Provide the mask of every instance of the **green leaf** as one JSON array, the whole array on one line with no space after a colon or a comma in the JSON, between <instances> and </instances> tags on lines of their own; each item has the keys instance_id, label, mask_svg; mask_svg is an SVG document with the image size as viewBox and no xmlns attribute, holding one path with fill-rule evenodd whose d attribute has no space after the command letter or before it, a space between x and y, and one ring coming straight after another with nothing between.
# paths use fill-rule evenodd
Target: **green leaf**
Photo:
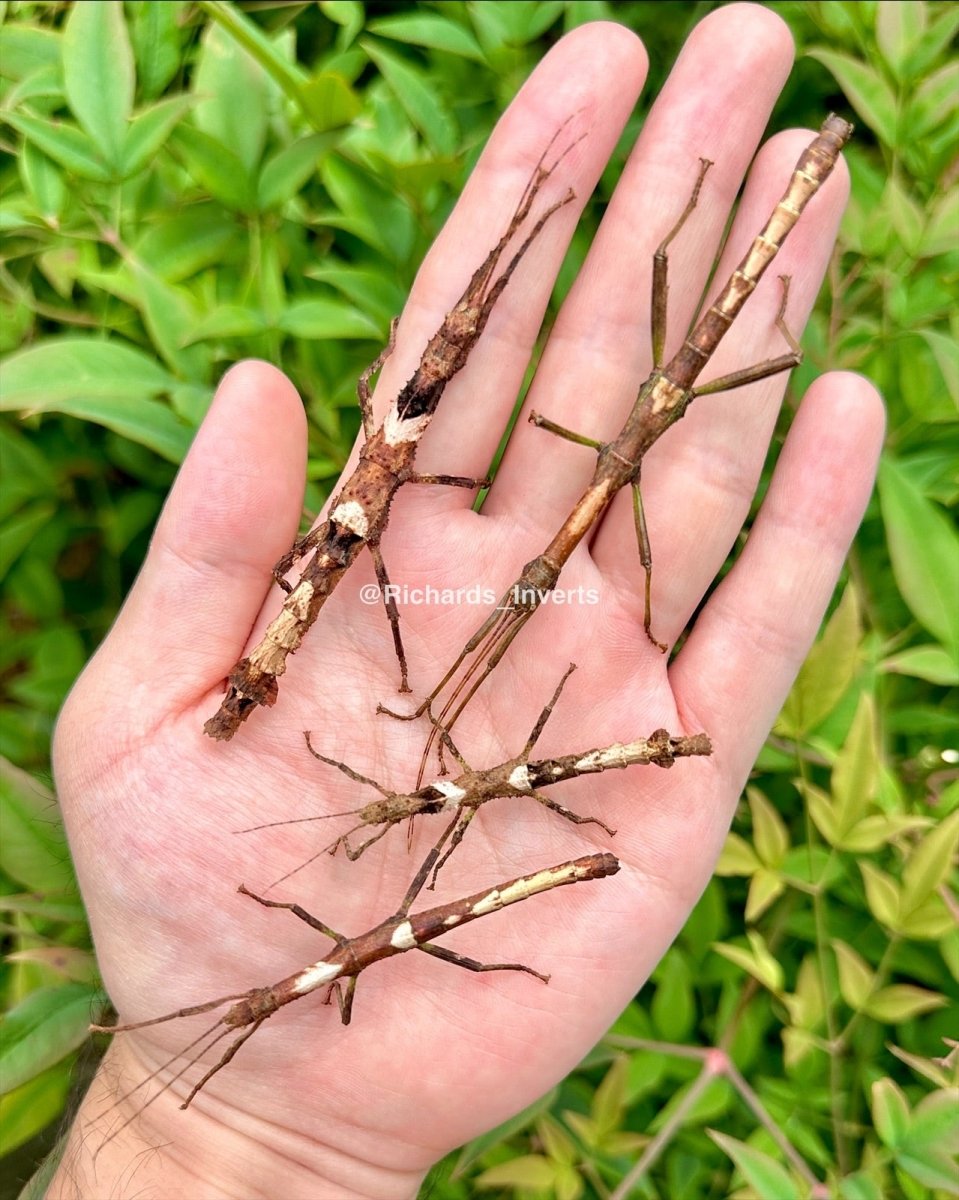
<instances>
[{"instance_id":1,"label":"green leaf","mask_svg":"<svg viewBox=\"0 0 959 1200\"><path fill-rule=\"evenodd\" d=\"M316 299L293 301L280 316L277 326L283 331L297 338L310 339L381 339L383 332L366 314L336 299Z\"/></svg>"},{"instance_id":2,"label":"green leaf","mask_svg":"<svg viewBox=\"0 0 959 1200\"><path fill-rule=\"evenodd\" d=\"M74 879L58 808L53 794L29 775L0 756L0 809L3 837L0 841L0 866L11 879L37 893L58 892L73 886Z\"/></svg>"},{"instance_id":3,"label":"green leaf","mask_svg":"<svg viewBox=\"0 0 959 1200\"><path fill-rule=\"evenodd\" d=\"M446 17L422 11L378 18L369 22L366 27L370 32L389 39L448 52L479 62L485 62L483 53L473 34L465 27Z\"/></svg>"},{"instance_id":4,"label":"green leaf","mask_svg":"<svg viewBox=\"0 0 959 1200\"><path fill-rule=\"evenodd\" d=\"M414 126L421 132L435 154L452 155L458 140L456 128L441 99L424 76L403 59L368 39L364 39L359 43L383 75Z\"/></svg>"},{"instance_id":5,"label":"green leaf","mask_svg":"<svg viewBox=\"0 0 959 1200\"><path fill-rule=\"evenodd\" d=\"M884 1145L894 1149L904 1141L908 1132L910 1117L909 1105L904 1094L895 1082L888 1077L874 1082L871 1091L871 1107L874 1125Z\"/></svg>"},{"instance_id":6,"label":"green leaf","mask_svg":"<svg viewBox=\"0 0 959 1200\"><path fill-rule=\"evenodd\" d=\"M952 1090L943 1090L923 1096L913 1111L908 1138L910 1148L916 1151L919 1147L930 1145L956 1152L959 1148L959 1106L955 1102L956 1097Z\"/></svg>"},{"instance_id":7,"label":"green leaf","mask_svg":"<svg viewBox=\"0 0 959 1200\"><path fill-rule=\"evenodd\" d=\"M258 209L264 211L278 207L292 199L314 173L318 163L336 143L337 138L330 134L313 134L288 145L269 158L262 168L258 183Z\"/></svg>"},{"instance_id":8,"label":"green leaf","mask_svg":"<svg viewBox=\"0 0 959 1200\"><path fill-rule=\"evenodd\" d=\"M662 962L656 972L656 990L650 1006L650 1011L656 1030L663 1039L676 1042L684 1041L693 1029L696 1014L689 968L679 952L674 948Z\"/></svg>"},{"instance_id":9,"label":"green leaf","mask_svg":"<svg viewBox=\"0 0 959 1200\"><path fill-rule=\"evenodd\" d=\"M888 84L874 68L861 61L843 53L823 48L814 47L806 51L807 56L820 62L828 69L840 85L853 107L866 124L890 147L897 145L898 115L896 96Z\"/></svg>"},{"instance_id":10,"label":"green leaf","mask_svg":"<svg viewBox=\"0 0 959 1200\"><path fill-rule=\"evenodd\" d=\"M876 18L876 36L878 45L884 59L897 77L904 78L903 69L913 49L925 31L926 23L926 9L923 3L901 3L896 0L879 0Z\"/></svg>"},{"instance_id":11,"label":"green leaf","mask_svg":"<svg viewBox=\"0 0 959 1200\"><path fill-rule=\"evenodd\" d=\"M957 93L959 86L959 64L951 62L922 81L911 100L908 113L911 124L910 133L918 139L928 135L945 123L954 120L959 104Z\"/></svg>"},{"instance_id":12,"label":"green leaf","mask_svg":"<svg viewBox=\"0 0 959 1200\"><path fill-rule=\"evenodd\" d=\"M133 258L128 262L137 286L136 303L141 310L153 343L172 371L181 376L201 382L205 376L206 353L200 348L186 348L186 343L199 320L197 306L189 291L161 279L144 264Z\"/></svg>"},{"instance_id":13,"label":"green leaf","mask_svg":"<svg viewBox=\"0 0 959 1200\"><path fill-rule=\"evenodd\" d=\"M321 10L329 19L343 28L342 40L338 44L348 46L363 27L365 19L364 5L358 0L319 0L319 6Z\"/></svg>"},{"instance_id":14,"label":"green leaf","mask_svg":"<svg viewBox=\"0 0 959 1200\"><path fill-rule=\"evenodd\" d=\"M248 176L252 176L259 164L265 142L267 126L266 77L261 64L248 53L226 29L216 22L210 22L202 34L199 56L191 87L197 101L194 116L196 126L216 142L228 147L242 163Z\"/></svg>"},{"instance_id":15,"label":"green leaf","mask_svg":"<svg viewBox=\"0 0 959 1200\"><path fill-rule=\"evenodd\" d=\"M265 316L260 310L238 305L221 305L197 321L183 344L188 345L198 342L234 338L245 338L255 336L263 332L269 327Z\"/></svg>"},{"instance_id":16,"label":"green leaf","mask_svg":"<svg viewBox=\"0 0 959 1200\"><path fill-rule=\"evenodd\" d=\"M0 29L0 61L3 77L15 80L20 80L42 68L59 67L61 60L61 35L49 29L25 23L4 23Z\"/></svg>"},{"instance_id":17,"label":"green leaf","mask_svg":"<svg viewBox=\"0 0 959 1200\"><path fill-rule=\"evenodd\" d=\"M787 736L799 738L816 728L835 707L852 682L859 664L862 632L859 600L855 585L848 584L840 601L802 667L777 722L777 728Z\"/></svg>"},{"instance_id":18,"label":"green leaf","mask_svg":"<svg viewBox=\"0 0 959 1200\"><path fill-rule=\"evenodd\" d=\"M832 788L840 837L852 830L874 802L877 791L881 753L876 725L875 700L869 692L862 692L854 719L844 744L836 758L832 774Z\"/></svg>"},{"instance_id":19,"label":"green leaf","mask_svg":"<svg viewBox=\"0 0 959 1200\"><path fill-rule=\"evenodd\" d=\"M483 1134L466 1144L460 1152L450 1177L454 1182L463 1175L469 1166L489 1150L530 1126L540 1115L548 1111L556 1101L558 1094L558 1088L553 1088L525 1109L496 1128Z\"/></svg>"},{"instance_id":20,"label":"green leaf","mask_svg":"<svg viewBox=\"0 0 959 1200\"><path fill-rule=\"evenodd\" d=\"M158 97L176 74L180 64L180 21L184 7L182 0L166 0L162 4L151 0L127 0L126 9L130 17L130 34L135 58L139 88L142 96L149 100Z\"/></svg>"},{"instance_id":21,"label":"green leaf","mask_svg":"<svg viewBox=\"0 0 959 1200\"><path fill-rule=\"evenodd\" d=\"M56 162L83 178L99 182L109 182L115 174L106 163L90 137L80 129L68 123L50 121L23 113L3 112L3 119Z\"/></svg>"},{"instance_id":22,"label":"green leaf","mask_svg":"<svg viewBox=\"0 0 959 1200\"><path fill-rule=\"evenodd\" d=\"M880 669L888 673L899 674L921 679L942 686L959 686L959 662L941 646L929 644L910 648L883 660L880 664Z\"/></svg>"},{"instance_id":23,"label":"green leaf","mask_svg":"<svg viewBox=\"0 0 959 1200\"><path fill-rule=\"evenodd\" d=\"M553 1164L542 1155L525 1155L505 1161L482 1172L473 1182L478 1188L510 1187L547 1191L552 1191L555 1173Z\"/></svg>"},{"instance_id":24,"label":"green leaf","mask_svg":"<svg viewBox=\"0 0 959 1200\"><path fill-rule=\"evenodd\" d=\"M115 170L120 168L127 125L133 106L135 79L134 60L121 5L108 0L87 0L70 8L63 35L63 61L65 90L70 107L80 124L95 142L107 163Z\"/></svg>"},{"instance_id":25,"label":"green leaf","mask_svg":"<svg viewBox=\"0 0 959 1200\"><path fill-rule=\"evenodd\" d=\"M187 124L182 124L173 131L169 142L181 157L188 171L207 192L227 207L246 214L256 212L256 196L251 178L244 165L233 151L207 134Z\"/></svg>"},{"instance_id":26,"label":"green leaf","mask_svg":"<svg viewBox=\"0 0 959 1200\"><path fill-rule=\"evenodd\" d=\"M875 974L857 952L841 940L834 940L832 944L837 960L840 992L845 1003L856 1012L861 1011L871 995L875 979Z\"/></svg>"},{"instance_id":27,"label":"green leaf","mask_svg":"<svg viewBox=\"0 0 959 1200\"><path fill-rule=\"evenodd\" d=\"M0 1026L0 1093L9 1093L55 1064L85 1041L97 992L87 985L70 983L35 990L9 1012Z\"/></svg>"},{"instance_id":28,"label":"green leaf","mask_svg":"<svg viewBox=\"0 0 959 1200\"><path fill-rule=\"evenodd\" d=\"M922 1155L905 1151L896 1155L897 1165L926 1187L940 1191L948 1195L959 1196L959 1170L954 1159L933 1149L926 1149Z\"/></svg>"},{"instance_id":29,"label":"green leaf","mask_svg":"<svg viewBox=\"0 0 959 1200\"><path fill-rule=\"evenodd\" d=\"M877 1182L864 1172L857 1172L843 1178L839 1184L839 1197L843 1200L885 1200Z\"/></svg>"},{"instance_id":30,"label":"green leaf","mask_svg":"<svg viewBox=\"0 0 959 1200\"><path fill-rule=\"evenodd\" d=\"M859 862L859 866L863 879L868 905L871 913L881 924L894 931L899 928L900 907L899 888L894 879L868 862Z\"/></svg>"},{"instance_id":31,"label":"green leaf","mask_svg":"<svg viewBox=\"0 0 959 1200\"><path fill-rule=\"evenodd\" d=\"M953 339L935 330L929 329L920 329L915 332L926 342L933 355L953 404L959 407L959 361L955 353L955 343Z\"/></svg>"},{"instance_id":32,"label":"green leaf","mask_svg":"<svg viewBox=\"0 0 959 1200\"><path fill-rule=\"evenodd\" d=\"M886 456L880 464L879 493L894 573L899 590L915 617L955 656L959 656L959 606L955 603L959 590L959 537L941 512L917 490L898 462Z\"/></svg>"},{"instance_id":33,"label":"green leaf","mask_svg":"<svg viewBox=\"0 0 959 1200\"><path fill-rule=\"evenodd\" d=\"M66 182L57 164L40 150L33 141L26 139L18 162L21 174L41 216L50 224L56 225L66 206L69 193Z\"/></svg>"},{"instance_id":34,"label":"green leaf","mask_svg":"<svg viewBox=\"0 0 959 1200\"><path fill-rule=\"evenodd\" d=\"M751 845L738 834L730 832L725 843L716 867L716 874L723 876L744 875L749 876L762 866Z\"/></svg>"},{"instance_id":35,"label":"green leaf","mask_svg":"<svg viewBox=\"0 0 959 1200\"><path fill-rule=\"evenodd\" d=\"M715 1130L708 1130L709 1136L732 1160L749 1185L761 1200L800 1200L800 1194L795 1183L787 1171L777 1162L766 1154L747 1144Z\"/></svg>"},{"instance_id":36,"label":"green leaf","mask_svg":"<svg viewBox=\"0 0 959 1200\"><path fill-rule=\"evenodd\" d=\"M121 168L124 179L136 174L148 165L168 138L173 129L193 104L193 98L186 96L174 96L155 104L136 115L128 126L121 156Z\"/></svg>"},{"instance_id":37,"label":"green leaf","mask_svg":"<svg viewBox=\"0 0 959 1200\"><path fill-rule=\"evenodd\" d=\"M56 512L54 504L41 502L23 507L13 515L4 520L0 528L0 579L5 578L10 569L24 551L30 546L37 535L50 521Z\"/></svg>"},{"instance_id":38,"label":"green leaf","mask_svg":"<svg viewBox=\"0 0 959 1200\"><path fill-rule=\"evenodd\" d=\"M901 908L902 914L908 914L930 897L948 877L959 845L959 809L946 817L933 829L911 853L902 874Z\"/></svg>"},{"instance_id":39,"label":"green leaf","mask_svg":"<svg viewBox=\"0 0 959 1200\"><path fill-rule=\"evenodd\" d=\"M918 250L920 257L930 257L950 252L956 245L956 230L959 226L959 190L953 188L948 190L931 205L925 228Z\"/></svg>"},{"instance_id":40,"label":"green leaf","mask_svg":"<svg viewBox=\"0 0 959 1200\"><path fill-rule=\"evenodd\" d=\"M363 108L360 99L343 76L334 71L322 71L309 79L300 89L299 100L302 109L316 131L321 133L350 124Z\"/></svg>"},{"instance_id":41,"label":"green leaf","mask_svg":"<svg viewBox=\"0 0 959 1200\"><path fill-rule=\"evenodd\" d=\"M82 903L77 899L73 900L59 896L51 895L41 896L32 893L0 895L0 912L13 913L20 913L46 921L54 921L72 923L81 923L85 921L85 913Z\"/></svg>"},{"instance_id":42,"label":"green leaf","mask_svg":"<svg viewBox=\"0 0 959 1200\"><path fill-rule=\"evenodd\" d=\"M628 1079L629 1059L624 1055L619 1055L614 1060L608 1072L597 1088L592 1101L591 1110L598 1136L602 1138L619 1130L622 1124L626 1105L626 1090Z\"/></svg>"},{"instance_id":43,"label":"green leaf","mask_svg":"<svg viewBox=\"0 0 959 1200\"><path fill-rule=\"evenodd\" d=\"M143 353L120 343L75 337L38 342L6 359L0 372L0 411L59 412L97 422L177 463L181 461L192 438L192 430L179 421L166 405L148 398L150 394L165 394L177 381Z\"/></svg>"},{"instance_id":44,"label":"green leaf","mask_svg":"<svg viewBox=\"0 0 959 1200\"><path fill-rule=\"evenodd\" d=\"M0 1097L0 1126L3 1130L3 1154L7 1155L39 1133L62 1112L70 1088L71 1072L67 1065L59 1065L51 1068L10 1091Z\"/></svg>"},{"instance_id":45,"label":"green leaf","mask_svg":"<svg viewBox=\"0 0 959 1200\"><path fill-rule=\"evenodd\" d=\"M779 866L790 846L789 834L777 811L763 794L756 787L748 787L747 792L753 823L753 841L758 855L763 864L769 867Z\"/></svg>"},{"instance_id":46,"label":"green leaf","mask_svg":"<svg viewBox=\"0 0 959 1200\"><path fill-rule=\"evenodd\" d=\"M715 943L712 949L740 967L757 980L765 987L777 995L782 992L784 981L782 966L768 948L761 934L757 931L752 930L747 933L750 949L723 943Z\"/></svg>"},{"instance_id":47,"label":"green leaf","mask_svg":"<svg viewBox=\"0 0 959 1200\"><path fill-rule=\"evenodd\" d=\"M761 867L751 878L746 907L744 915L747 923L754 923L785 890L785 884L782 878L774 871Z\"/></svg>"},{"instance_id":48,"label":"green leaf","mask_svg":"<svg viewBox=\"0 0 959 1200\"><path fill-rule=\"evenodd\" d=\"M224 213L217 203L192 204L185 212L157 213L154 222L133 245L138 258L150 266L153 271L171 283L180 282L208 267L225 263L228 248L237 238L237 226Z\"/></svg>"},{"instance_id":49,"label":"green leaf","mask_svg":"<svg viewBox=\"0 0 959 1200\"><path fill-rule=\"evenodd\" d=\"M880 990L873 995L864 1006L864 1011L872 1018L885 1024L898 1024L909 1020L923 1013L935 1010L947 1004L946 996L911 985L890 985Z\"/></svg>"}]
</instances>

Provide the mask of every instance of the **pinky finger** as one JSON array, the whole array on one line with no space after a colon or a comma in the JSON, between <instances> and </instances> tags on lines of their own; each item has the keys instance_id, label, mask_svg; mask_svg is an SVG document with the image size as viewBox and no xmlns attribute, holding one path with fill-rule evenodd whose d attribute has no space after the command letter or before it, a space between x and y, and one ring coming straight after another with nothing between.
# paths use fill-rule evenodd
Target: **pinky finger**
<instances>
[{"instance_id":1,"label":"pinky finger","mask_svg":"<svg viewBox=\"0 0 959 1200\"><path fill-rule=\"evenodd\" d=\"M767 496L738 563L710 598L669 674L681 711L710 731L732 780L744 781L815 637L872 490L884 429L884 409L874 386L856 374L837 372L819 378L809 389L788 436Z\"/></svg>"}]
</instances>

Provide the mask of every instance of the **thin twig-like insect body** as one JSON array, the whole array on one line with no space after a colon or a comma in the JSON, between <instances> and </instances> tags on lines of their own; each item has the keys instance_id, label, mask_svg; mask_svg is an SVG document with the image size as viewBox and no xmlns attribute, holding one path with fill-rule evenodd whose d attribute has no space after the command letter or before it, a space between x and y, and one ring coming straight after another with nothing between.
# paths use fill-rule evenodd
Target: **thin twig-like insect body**
<instances>
[{"instance_id":1,"label":"thin twig-like insect body","mask_svg":"<svg viewBox=\"0 0 959 1200\"><path fill-rule=\"evenodd\" d=\"M371 551L392 632L401 672L400 691L409 691L406 660L399 628L399 618L380 547L394 496L408 482L474 488L488 486L489 481L448 475L426 475L413 470L418 444L428 427L447 384L461 370L484 329L497 300L520 262L551 216L575 198L571 189L545 209L498 276L493 276L509 244L528 217L538 193L578 138L547 167L544 160L568 121L554 135L535 168L505 232L473 276L460 299L429 342L416 371L397 396L379 430L373 424L369 381L393 349L396 321L386 348L361 377L357 389L366 437L358 465L333 502L328 519L300 539L274 569L275 578L288 593L281 610L251 653L237 662L227 679L227 692L217 713L204 724L205 733L217 740L229 740L256 707L274 705L278 694L278 677L284 673L288 656L297 650L333 590L365 546ZM297 584L290 586L282 578L300 558L313 553Z\"/></svg>"},{"instance_id":2,"label":"thin twig-like insect body","mask_svg":"<svg viewBox=\"0 0 959 1200\"><path fill-rule=\"evenodd\" d=\"M484 803L497 798L530 798L575 824L596 824L612 836L616 832L598 818L581 816L537 790L587 775L646 763L669 769L677 758L710 755L713 747L705 733L677 737L660 728L647 738L530 762L531 753L550 716L564 686L575 667L571 663L539 717L522 751L506 762L484 770L472 770L445 731L442 736L445 745L464 770L454 779L438 779L410 793L393 792L341 762L317 752L306 733L308 750L319 760L336 767L351 779L379 791L382 798L352 812L288 821L272 822L241 831L245 833L281 825L329 819L334 816L356 815L357 824L276 882L281 883L326 852L333 853L341 846L352 861L357 859L395 825L416 816L446 812L455 814L443 841L453 834L448 849L433 869L433 883L440 868L462 840L475 813ZM351 844L350 837L369 828L377 831L357 845Z\"/></svg>"},{"instance_id":3,"label":"thin twig-like insect body","mask_svg":"<svg viewBox=\"0 0 959 1200\"><path fill-rule=\"evenodd\" d=\"M330 954L271 985L228 996L140 1022L110 1026L91 1025L92 1031L114 1033L136 1030L231 1005L222 1017L189 1045L124 1096L124 1100L190 1051L198 1051L143 1107L153 1102L215 1044L233 1031L243 1029L214 1066L194 1085L181 1107L186 1108L211 1077L224 1067L260 1026L280 1008L323 987L328 987L327 1002L335 990L343 1023L349 1024L357 976L375 962L415 949L474 972L505 970L524 972L548 983L550 977L519 963L484 964L433 944L434 940L454 928L553 888L612 875L620 869L617 859L609 853L596 853L517 878L467 897L410 915L409 909L433 868L442 840L423 863L397 912L364 934L350 939L336 932L295 904L266 900L241 886L239 891L267 907L286 909L336 943ZM348 981L345 990L340 992L340 981ZM108 1142L125 1126L111 1132Z\"/></svg>"},{"instance_id":4,"label":"thin twig-like insect body","mask_svg":"<svg viewBox=\"0 0 959 1200\"><path fill-rule=\"evenodd\" d=\"M784 294L776 322L790 349L787 353L696 387L697 379L807 205L830 174L853 127L840 117L830 114L816 138L801 155L782 199L711 307L704 314L669 363L662 365L666 336L667 248L694 210L710 161L703 160L689 203L659 247L654 258L652 314L653 371L640 388L634 406L618 436L607 444L567 429L533 412L531 422L570 441L593 448L598 456L592 480L543 553L528 562L491 615L472 636L446 674L412 714L398 714L381 705L378 710L407 721L428 712L433 724L416 783L422 782L430 749L442 730L449 731L477 691L505 654L510 644L556 584L568 559L623 486L632 486L640 558L646 574L644 627L649 638L664 652L667 648L652 637L650 603L651 555L639 487L642 458L667 429L678 421L697 396L733 389L790 369L801 362L801 350L784 323L789 280L784 278ZM452 690L438 714L433 714L432 704L453 683Z\"/></svg>"}]
</instances>

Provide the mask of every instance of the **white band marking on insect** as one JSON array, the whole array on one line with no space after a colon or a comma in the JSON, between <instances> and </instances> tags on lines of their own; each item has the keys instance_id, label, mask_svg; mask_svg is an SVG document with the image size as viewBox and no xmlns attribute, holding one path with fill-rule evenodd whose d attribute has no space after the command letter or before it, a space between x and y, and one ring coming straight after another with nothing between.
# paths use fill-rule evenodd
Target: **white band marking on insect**
<instances>
[{"instance_id":1,"label":"white band marking on insect","mask_svg":"<svg viewBox=\"0 0 959 1200\"><path fill-rule=\"evenodd\" d=\"M369 527L368 517L359 502L354 500L350 500L340 504L331 512L331 520L354 533L361 538L366 538Z\"/></svg>"},{"instance_id":2,"label":"white band marking on insect","mask_svg":"<svg viewBox=\"0 0 959 1200\"><path fill-rule=\"evenodd\" d=\"M419 440L430 423L432 417L431 413L422 414L421 416L406 420L401 419L395 408L391 408L386 417L383 428L383 435L386 445L394 446L408 442L415 442Z\"/></svg>"},{"instance_id":3,"label":"white band marking on insect","mask_svg":"<svg viewBox=\"0 0 959 1200\"><path fill-rule=\"evenodd\" d=\"M448 780L437 780L430 785L447 798L444 807L444 811L458 808L467 795L465 789Z\"/></svg>"},{"instance_id":4,"label":"white band marking on insect","mask_svg":"<svg viewBox=\"0 0 959 1200\"><path fill-rule=\"evenodd\" d=\"M521 764L514 769L511 773L508 780L509 784L514 788L521 791L531 791L531 785L529 767L525 764Z\"/></svg>"},{"instance_id":5,"label":"white band marking on insect","mask_svg":"<svg viewBox=\"0 0 959 1200\"><path fill-rule=\"evenodd\" d=\"M333 980L342 973L342 966L338 964L332 964L322 960L307 968L295 979L293 991L297 994L303 994L313 990L317 987Z\"/></svg>"},{"instance_id":6,"label":"white band marking on insect","mask_svg":"<svg viewBox=\"0 0 959 1200\"><path fill-rule=\"evenodd\" d=\"M402 950L408 950L414 948L417 944L416 940L413 934L411 923L407 921L399 925L395 930L390 940L390 944L395 948Z\"/></svg>"}]
</instances>

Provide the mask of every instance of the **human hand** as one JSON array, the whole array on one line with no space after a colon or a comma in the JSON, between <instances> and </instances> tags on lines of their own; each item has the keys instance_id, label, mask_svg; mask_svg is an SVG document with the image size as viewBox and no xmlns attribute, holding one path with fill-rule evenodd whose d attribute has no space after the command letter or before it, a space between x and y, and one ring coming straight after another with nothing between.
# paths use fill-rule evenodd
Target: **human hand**
<instances>
[{"instance_id":1,"label":"human hand","mask_svg":"<svg viewBox=\"0 0 959 1200\"><path fill-rule=\"evenodd\" d=\"M642 634L642 581L628 496L621 495L563 573L561 588L597 590L599 604L546 605L521 635L457 728L457 742L475 766L514 755L568 661L579 663L537 750L565 753L653 732L708 730L714 757L565 784L562 801L619 829L614 843L522 801L487 805L441 879L438 895L448 900L596 848L614 849L624 868L613 880L554 893L471 925L443 942L478 959L516 959L553 975L549 988L525 976L474 976L409 954L361 977L351 1028L310 999L279 1013L199 1095L187 1116L175 1107L190 1086L184 1078L108 1145L97 1164L98 1181L129 1171L144 1143L164 1143L137 1167L136 1184L165 1194L264 1195L304 1196L413 1195L424 1171L446 1151L529 1103L576 1063L636 991L676 934L710 874L746 775L815 633L870 490L883 424L873 389L852 375L822 377L803 401L746 548L670 664ZM304 728L319 749L396 788L410 786L425 731L374 715L377 700L391 702L398 673L383 612L358 598L374 574L364 558L344 580L286 673L277 706L255 715L231 744L214 744L200 732L232 662L257 639L279 604L269 569L292 542L300 509L305 447L303 411L289 383L265 364L245 363L226 376L165 509L145 567L115 627L70 697L58 727L54 767L106 985L125 1022L275 980L325 954L328 946L305 928L234 893L241 880L259 892L322 844L301 825L233 837L250 824L353 809L370 798L305 753ZM696 212L671 248L668 350L677 346L705 282L730 206L791 62L789 33L769 10L733 5L710 15L694 32L646 124L584 267L557 321L528 402L554 420L604 439L617 431L648 368L651 252L684 206L700 155L715 160ZM376 395L377 419L505 223L544 144L573 111L572 136L587 130L549 187L588 196L626 121L646 71L641 44L622 27L594 24L567 36L542 63L503 119L418 278ZM784 389L782 377L698 402L644 462L644 494L654 554L653 630L672 643L700 602L746 518ZM594 457L521 421L481 516L460 489L403 488L382 547L396 584L502 589L546 542L589 480ZM422 471L483 474L523 376L578 205L557 213L511 281L462 374L449 386L417 460ZM276 890L351 935L393 913L436 830L421 820L410 854L395 832L355 863L325 858ZM69 1163L80 1190L102 1138L144 1103L141 1090L103 1121L94 1115L190 1040L192 1029L175 1022L119 1037L80 1117ZM798 331L819 287L845 194L839 169L786 242L778 268L793 277L788 320ZM402 624L415 692L432 687L484 613L461 608L405 607ZM777 136L757 159L717 277L723 279L767 217L809 133ZM776 279L765 280L710 365L710 377L779 353ZM49 1195L69 1195L66 1169Z\"/></svg>"}]
</instances>

